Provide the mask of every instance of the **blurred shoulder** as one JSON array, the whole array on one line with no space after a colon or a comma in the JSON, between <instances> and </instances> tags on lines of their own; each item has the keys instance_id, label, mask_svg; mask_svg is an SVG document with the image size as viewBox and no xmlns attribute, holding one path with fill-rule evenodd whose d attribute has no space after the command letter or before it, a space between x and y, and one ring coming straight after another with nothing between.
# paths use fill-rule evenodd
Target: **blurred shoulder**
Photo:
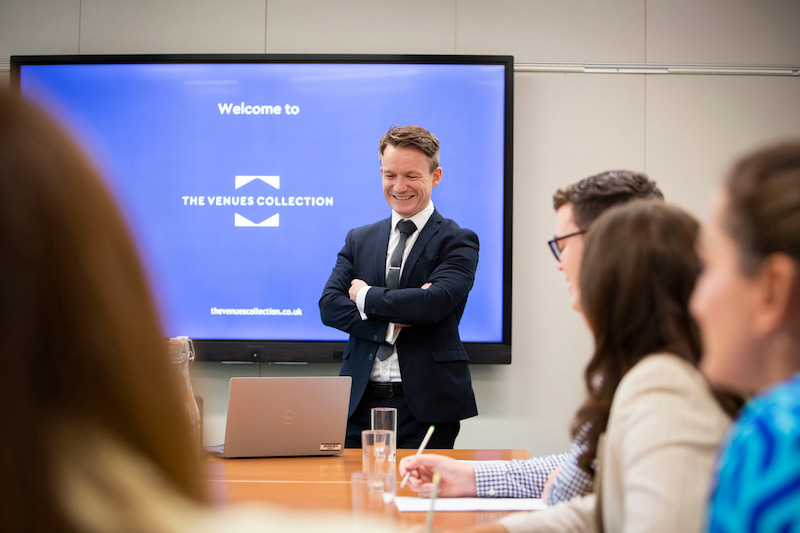
<instances>
[{"instance_id":1,"label":"blurred shoulder","mask_svg":"<svg viewBox=\"0 0 800 533\"><path fill-rule=\"evenodd\" d=\"M624 400L631 396L635 396L652 391L665 392L669 391L682 394L699 392L710 397L710 391L706 382L696 367L691 363L675 355L667 353L660 353L647 356L634 366L622 379L615 395L615 400Z\"/></svg>"}]
</instances>

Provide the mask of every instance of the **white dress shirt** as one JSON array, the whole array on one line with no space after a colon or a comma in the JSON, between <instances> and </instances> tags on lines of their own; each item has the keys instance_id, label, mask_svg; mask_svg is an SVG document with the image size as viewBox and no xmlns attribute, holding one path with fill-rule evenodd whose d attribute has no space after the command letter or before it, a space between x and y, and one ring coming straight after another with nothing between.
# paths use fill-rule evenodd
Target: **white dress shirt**
<instances>
[{"instance_id":1,"label":"white dress shirt","mask_svg":"<svg viewBox=\"0 0 800 533\"><path fill-rule=\"evenodd\" d=\"M370 376L370 381L383 382L402 382L396 347L394 345L402 329L395 328L395 323L390 323L386 335L386 342L393 345L393 352L389 357L382 361L375 357L372 372ZM421 231L434 211L434 206L431 201L427 207L407 220L413 221L417 230L409 236L406 241L401 266L401 277L407 259ZM392 210L390 235L387 252L385 272L388 272L392 255L400 239L400 233L397 227L398 222L405 219ZM371 287L367 286L362 288L357 294L356 303L361 316L365 321L368 317L364 311L367 292Z\"/></svg>"}]
</instances>

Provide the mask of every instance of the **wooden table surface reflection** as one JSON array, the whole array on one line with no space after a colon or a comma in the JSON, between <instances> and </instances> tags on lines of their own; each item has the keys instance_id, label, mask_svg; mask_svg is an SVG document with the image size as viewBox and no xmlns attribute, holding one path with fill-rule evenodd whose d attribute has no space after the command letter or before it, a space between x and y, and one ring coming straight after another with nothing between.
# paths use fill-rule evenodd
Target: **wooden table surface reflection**
<instances>
[{"instance_id":1,"label":"wooden table surface reflection","mask_svg":"<svg viewBox=\"0 0 800 533\"><path fill-rule=\"evenodd\" d=\"M227 459L209 458L206 463L207 477L215 501L232 503L259 502L305 510L349 511L351 507L350 474L361 470L361 449L346 449L341 455L328 457L307 457L240 459ZM481 523L494 522L508 512L445 512L436 514L434 527L447 528L459 528ZM446 455L456 459L480 461L522 459L530 458L526 450L428 450L425 452ZM394 518L402 525L425 524L425 513L396 513ZM400 489L398 476L397 486L398 496L416 496L408 487ZM415 450L402 449L397 451L398 459L414 454Z\"/></svg>"}]
</instances>

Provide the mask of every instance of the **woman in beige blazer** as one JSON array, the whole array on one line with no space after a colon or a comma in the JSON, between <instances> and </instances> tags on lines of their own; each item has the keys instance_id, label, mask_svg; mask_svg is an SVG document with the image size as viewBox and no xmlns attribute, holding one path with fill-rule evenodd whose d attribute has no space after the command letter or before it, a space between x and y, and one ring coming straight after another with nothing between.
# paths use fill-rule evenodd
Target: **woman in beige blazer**
<instances>
[{"instance_id":1,"label":"woman in beige blazer","mask_svg":"<svg viewBox=\"0 0 800 533\"><path fill-rule=\"evenodd\" d=\"M588 448L579 459L580 466L595 477L596 494L562 503L545 511L508 515L499 524L477 527L474 531L521 532L609 531L688 532L700 530L715 451L731 420L697 370L700 354L699 333L686 308L699 271L694 248L699 224L682 210L659 202L639 201L610 210L594 224L587 235L580 279L582 309L595 341L594 354L585 371L586 399L574 418L573 429L589 423Z\"/></svg>"}]
</instances>

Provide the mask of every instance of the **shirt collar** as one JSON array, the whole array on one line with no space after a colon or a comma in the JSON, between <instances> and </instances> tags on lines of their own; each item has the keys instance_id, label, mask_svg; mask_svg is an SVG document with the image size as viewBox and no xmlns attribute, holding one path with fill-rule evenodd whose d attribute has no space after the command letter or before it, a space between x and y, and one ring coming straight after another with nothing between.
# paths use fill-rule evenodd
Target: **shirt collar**
<instances>
[{"instance_id":1,"label":"shirt collar","mask_svg":"<svg viewBox=\"0 0 800 533\"><path fill-rule=\"evenodd\" d=\"M425 225L434 211L434 203L431 201L428 206L407 220L413 221L418 230L421 230ZM405 219L393 210L392 209L391 224L391 231L395 230L399 221Z\"/></svg>"}]
</instances>

